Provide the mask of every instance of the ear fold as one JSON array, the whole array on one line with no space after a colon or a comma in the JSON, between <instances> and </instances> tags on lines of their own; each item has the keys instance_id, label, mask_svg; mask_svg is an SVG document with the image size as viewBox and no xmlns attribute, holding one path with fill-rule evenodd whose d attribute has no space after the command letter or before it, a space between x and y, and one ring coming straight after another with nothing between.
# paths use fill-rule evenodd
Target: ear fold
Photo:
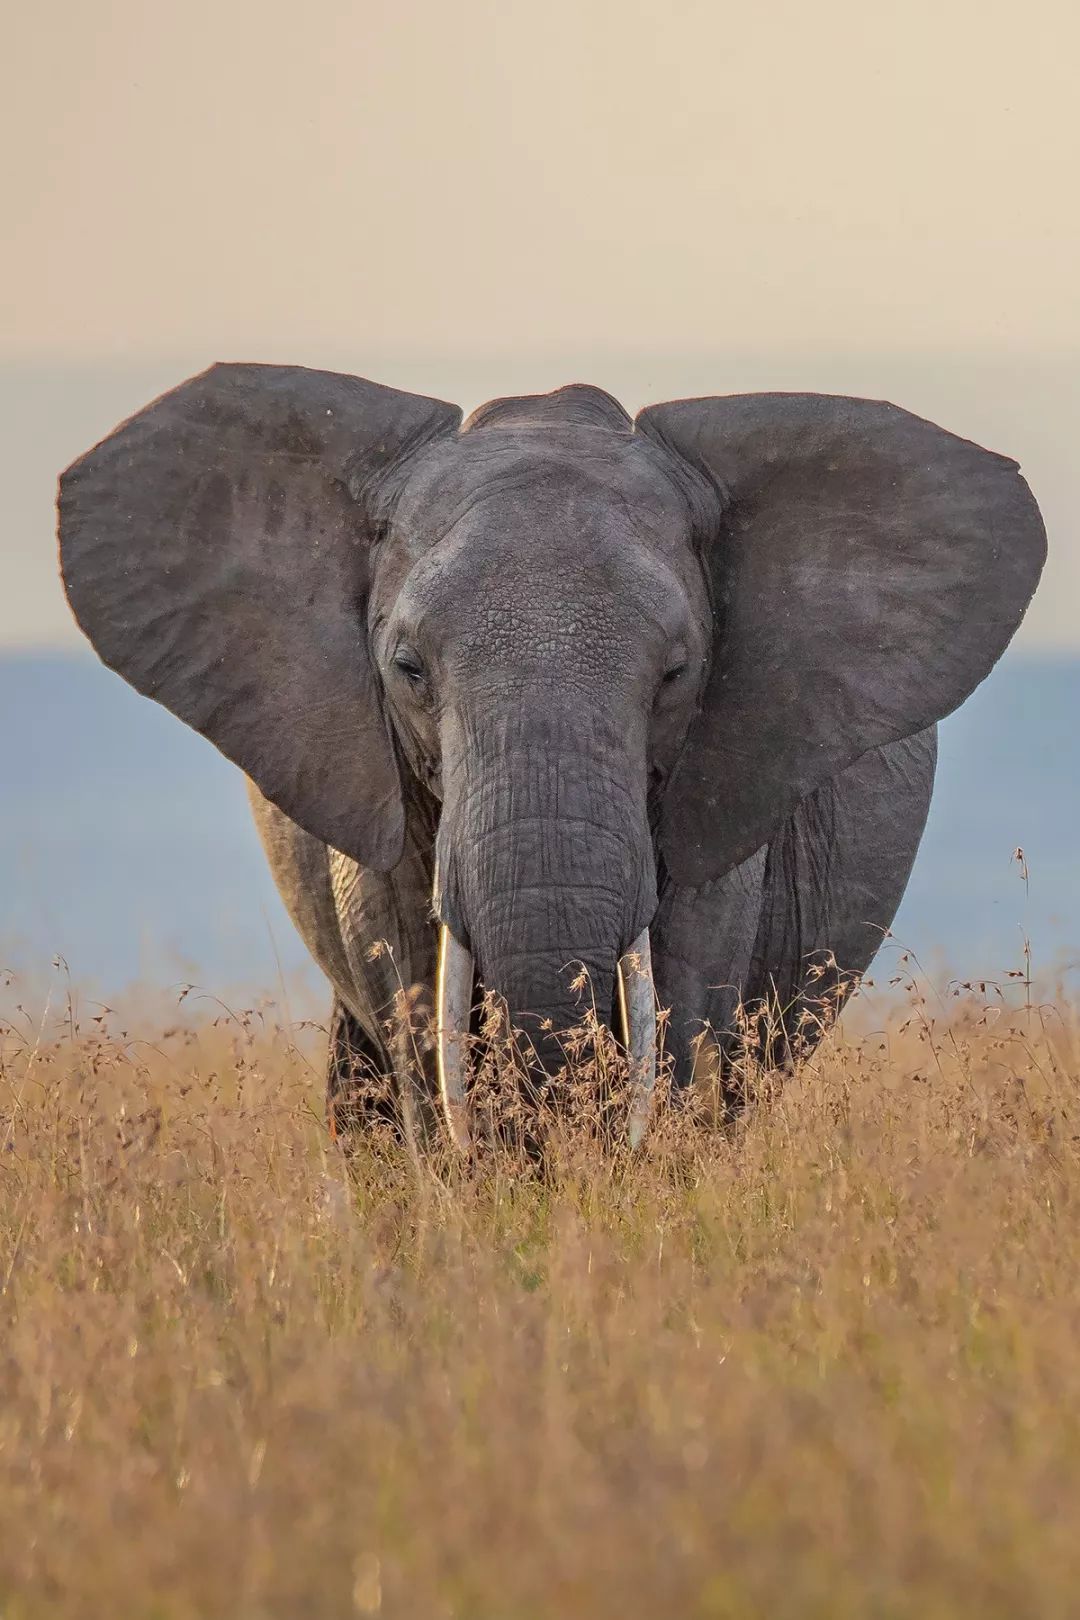
<instances>
[{"instance_id":1,"label":"ear fold","mask_svg":"<svg viewBox=\"0 0 1080 1620\"><path fill-rule=\"evenodd\" d=\"M700 710L667 793L661 826L666 860L678 881L697 884L728 870L763 844L809 792L871 748L919 732L957 707L990 670L1014 633L1038 580L1047 549L1040 513L1015 464L884 402L801 394L765 394L689 400L648 408L635 427L705 473L722 494L723 518L705 559L713 585L715 624L713 663Z\"/></svg>"},{"instance_id":2,"label":"ear fold","mask_svg":"<svg viewBox=\"0 0 1080 1620\"><path fill-rule=\"evenodd\" d=\"M263 794L308 832L373 868L388 870L401 856L403 815L396 763L367 649L366 607L370 535L364 512L348 491L365 475L460 422L457 408L346 376L291 367L219 365L179 386L130 419L62 475L59 500L60 553L65 585L75 616L105 662L212 741L251 777Z\"/></svg>"}]
</instances>

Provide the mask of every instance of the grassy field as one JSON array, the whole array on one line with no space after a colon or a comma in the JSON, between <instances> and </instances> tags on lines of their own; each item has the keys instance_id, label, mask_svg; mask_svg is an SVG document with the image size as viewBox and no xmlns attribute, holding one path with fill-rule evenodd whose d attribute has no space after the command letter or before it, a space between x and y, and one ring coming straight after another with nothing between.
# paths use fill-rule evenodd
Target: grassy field
<instances>
[{"instance_id":1,"label":"grassy field","mask_svg":"<svg viewBox=\"0 0 1080 1620\"><path fill-rule=\"evenodd\" d=\"M1003 1008L978 985L941 1005L918 997L882 1031L837 1034L787 1087L729 1131L662 1120L641 1159L628 1163L571 1136L545 1176L497 1153L470 1177L390 1149L364 1149L349 1163L323 1129L317 1042L247 1016L131 1038L110 1016L14 1021L5 1035L0 1097L0 1616L169 1620L374 1614L454 1620L537 1620L541 1617L814 1617L1075 1616L1080 1578L1080 1049L1074 1012L1061 1006Z\"/></svg>"}]
</instances>

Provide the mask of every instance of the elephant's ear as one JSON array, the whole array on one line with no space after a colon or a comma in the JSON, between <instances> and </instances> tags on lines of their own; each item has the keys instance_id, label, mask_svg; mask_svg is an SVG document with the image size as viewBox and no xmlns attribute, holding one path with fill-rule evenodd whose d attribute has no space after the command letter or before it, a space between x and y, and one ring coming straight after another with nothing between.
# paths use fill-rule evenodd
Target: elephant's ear
<instances>
[{"instance_id":1,"label":"elephant's ear","mask_svg":"<svg viewBox=\"0 0 1080 1620\"><path fill-rule=\"evenodd\" d=\"M208 738L252 778L264 795L307 831L367 865L389 870L401 855L403 824L400 781L367 646L366 606L370 532L363 508L350 493L370 472L459 423L457 408L346 376L292 367L217 365L150 404L69 468L60 481L59 528L62 576L76 618L106 664Z\"/></svg>"},{"instance_id":2,"label":"elephant's ear","mask_svg":"<svg viewBox=\"0 0 1080 1620\"><path fill-rule=\"evenodd\" d=\"M678 881L700 883L734 866L763 844L808 793L873 747L914 734L951 712L988 673L1012 636L1035 588L1045 556L1045 534L1037 506L1015 464L884 402L804 394L764 394L681 401L648 408L635 427L709 475L725 509L705 562L712 579L715 619L714 655L706 691L666 796L662 832L666 860Z\"/></svg>"}]
</instances>

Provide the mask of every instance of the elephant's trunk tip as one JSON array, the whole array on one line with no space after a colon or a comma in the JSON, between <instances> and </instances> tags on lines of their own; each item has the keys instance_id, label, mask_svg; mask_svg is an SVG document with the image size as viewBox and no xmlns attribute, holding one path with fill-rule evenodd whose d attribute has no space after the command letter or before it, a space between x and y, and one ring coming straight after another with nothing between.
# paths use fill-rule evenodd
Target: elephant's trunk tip
<instances>
[{"instance_id":1,"label":"elephant's trunk tip","mask_svg":"<svg viewBox=\"0 0 1080 1620\"><path fill-rule=\"evenodd\" d=\"M466 1087L467 1051L474 982L474 955L458 941L445 923L440 929L436 987L436 1058L440 1097L450 1139L455 1149L465 1156L472 1150L472 1132ZM639 1147L647 1129L657 1070L656 998L653 978L649 934L646 927L618 962L619 1002L630 1072L629 1141L632 1149Z\"/></svg>"}]
</instances>

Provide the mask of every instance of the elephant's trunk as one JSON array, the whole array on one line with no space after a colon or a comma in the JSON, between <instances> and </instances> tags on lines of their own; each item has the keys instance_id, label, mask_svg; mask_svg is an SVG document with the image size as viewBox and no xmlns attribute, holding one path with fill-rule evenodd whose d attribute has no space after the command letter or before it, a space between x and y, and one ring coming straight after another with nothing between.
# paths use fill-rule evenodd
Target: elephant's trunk
<instances>
[{"instance_id":1,"label":"elephant's trunk","mask_svg":"<svg viewBox=\"0 0 1080 1620\"><path fill-rule=\"evenodd\" d=\"M473 729L447 777L448 790L439 832L437 909L446 929L443 957L452 964L449 978L441 974L444 1007L460 1008L466 959L473 960L480 983L506 1001L513 1024L524 1032L545 1071L552 1075L566 1062L560 1034L579 1023L589 1007L626 1037L617 1013L620 959L633 949L638 961L627 974L624 1004L634 1023L630 1041L643 1073L653 1049L644 1028L652 1010L646 931L655 907L655 877L645 798L644 760L634 760L626 742L577 716L563 727L551 716L518 712L513 721L491 722ZM444 1086L456 1087L454 1059L444 1039Z\"/></svg>"}]
</instances>

